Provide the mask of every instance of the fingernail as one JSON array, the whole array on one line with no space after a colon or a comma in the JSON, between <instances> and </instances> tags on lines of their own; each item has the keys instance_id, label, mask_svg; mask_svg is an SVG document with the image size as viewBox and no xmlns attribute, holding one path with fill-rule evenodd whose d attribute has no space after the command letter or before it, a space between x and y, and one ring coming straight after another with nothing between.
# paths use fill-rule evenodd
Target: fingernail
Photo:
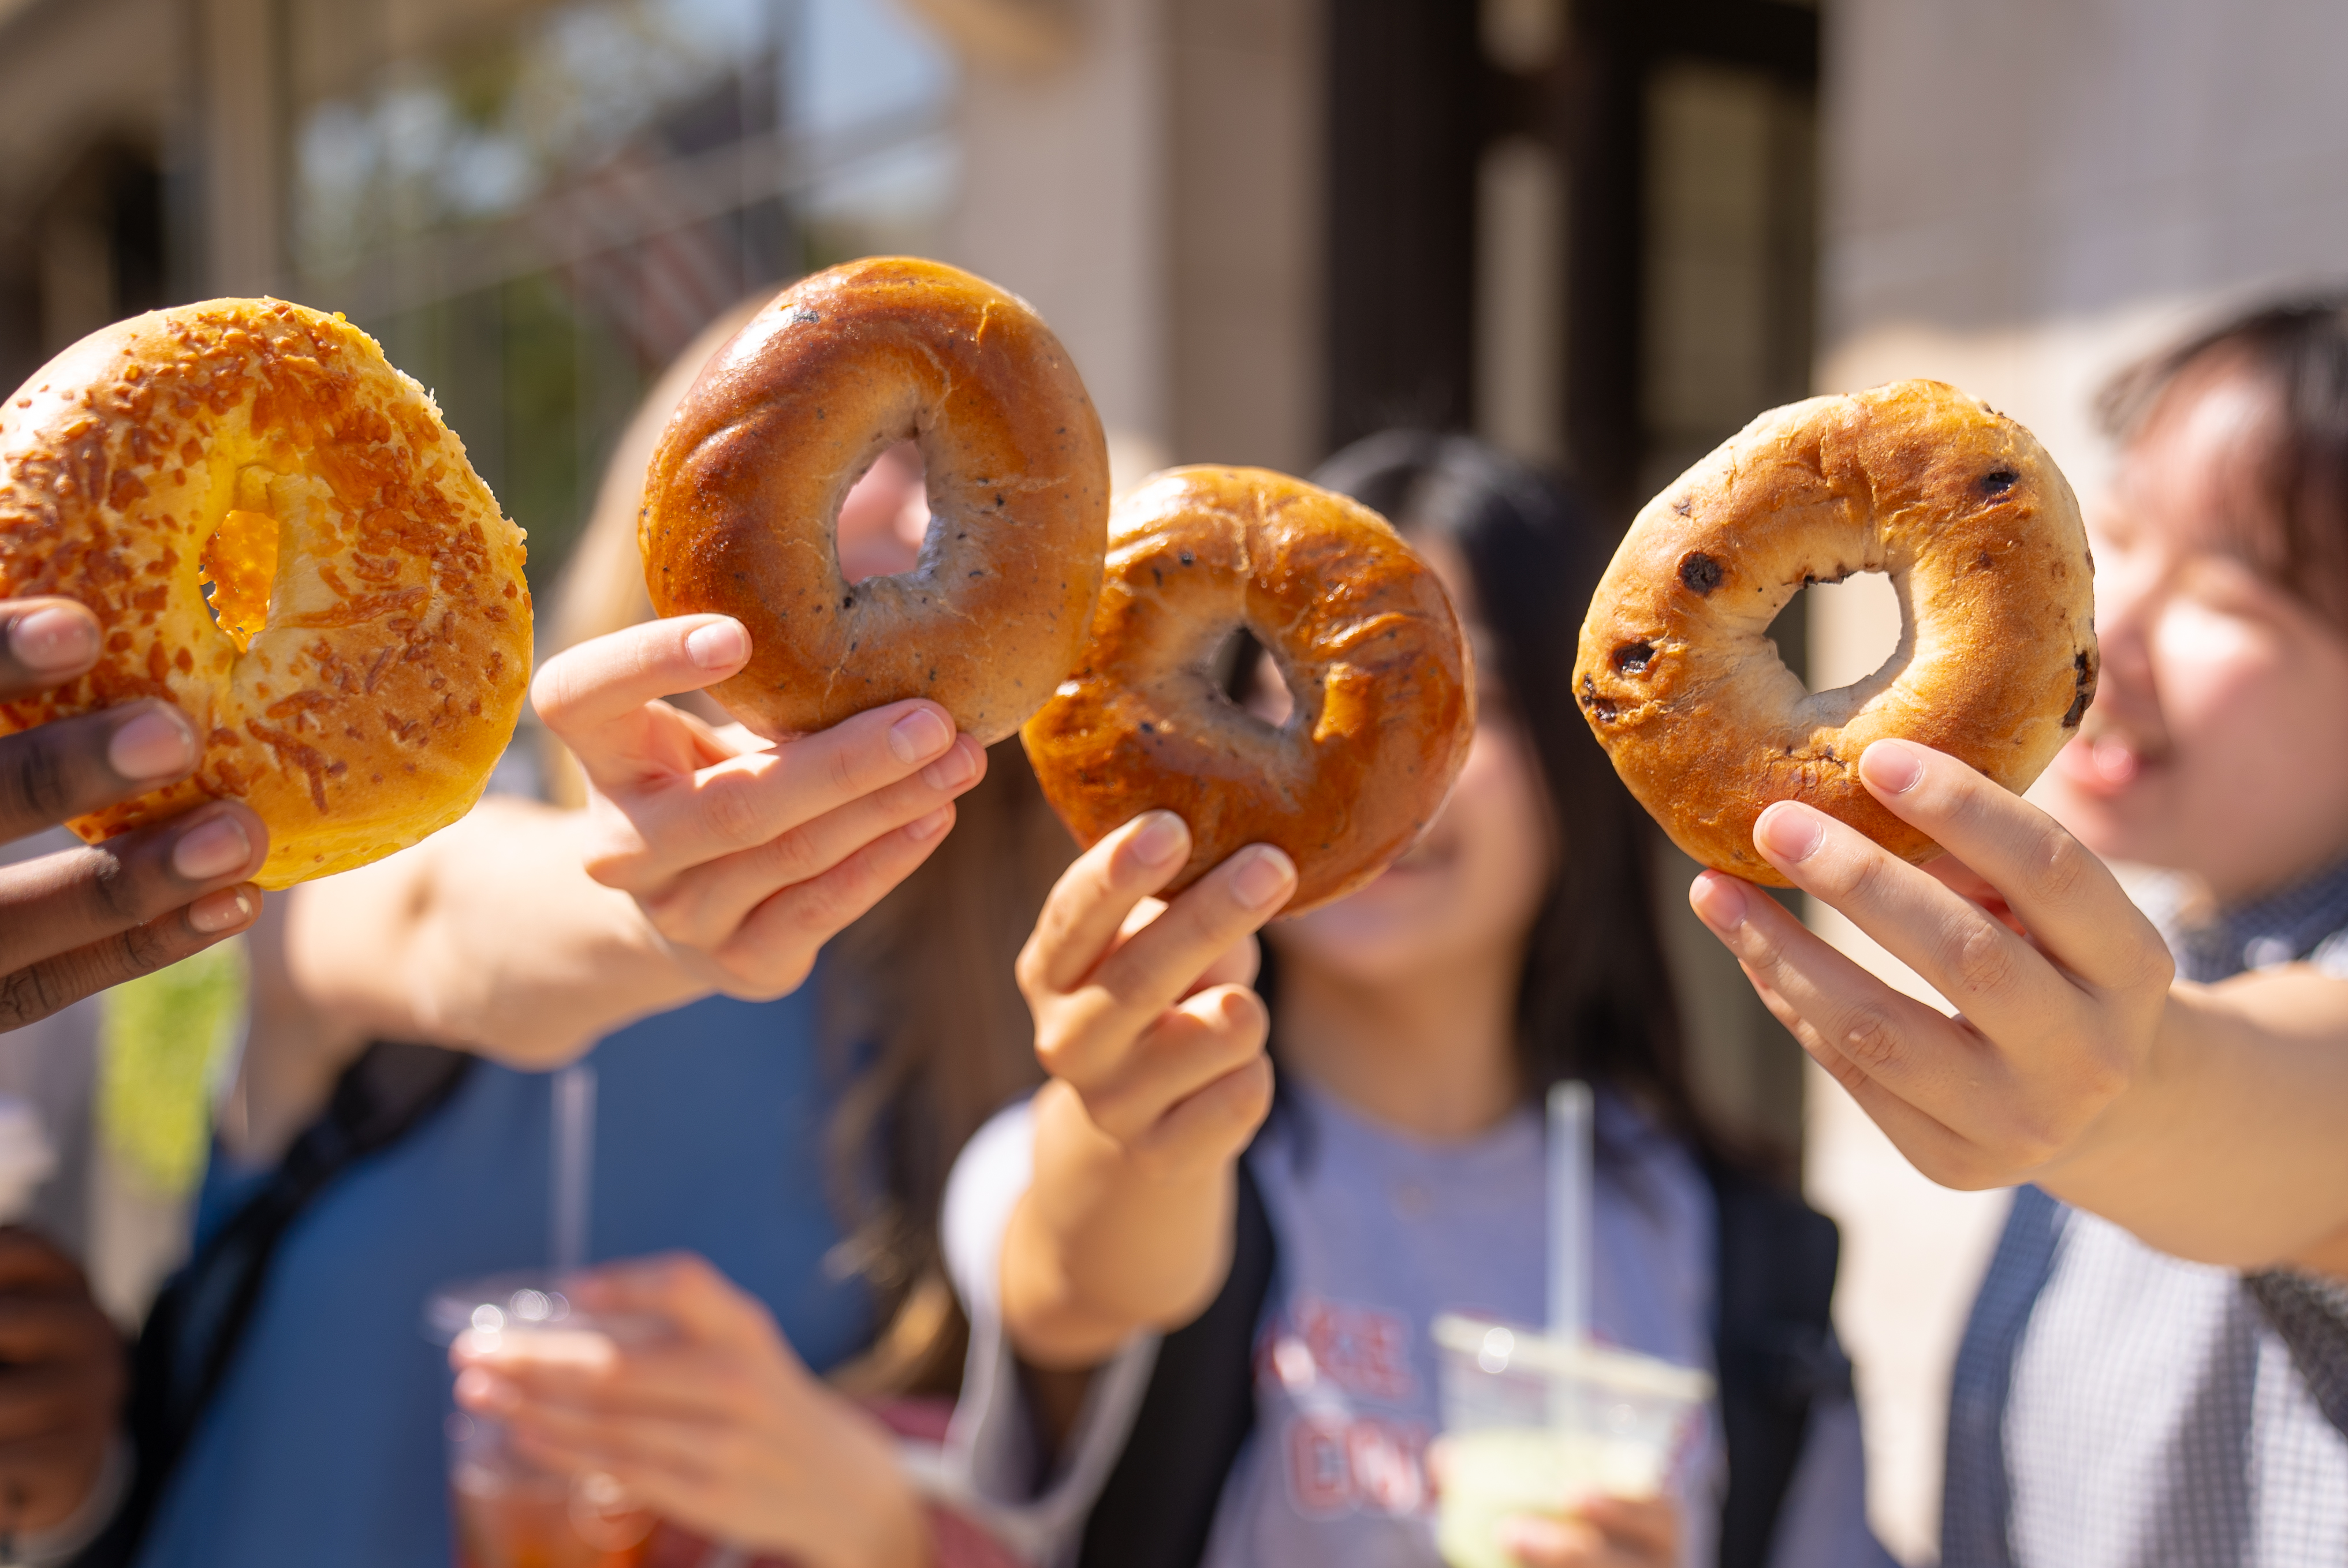
<instances>
[{"instance_id":1,"label":"fingernail","mask_svg":"<svg viewBox=\"0 0 2348 1568\"><path fill-rule=\"evenodd\" d=\"M907 825L903 830L908 836L917 842L924 842L944 831L953 820L954 814L952 806L941 806Z\"/></svg>"},{"instance_id":2,"label":"fingernail","mask_svg":"<svg viewBox=\"0 0 2348 1568\"><path fill-rule=\"evenodd\" d=\"M1293 866L1285 853L1268 845L1256 845L1242 852L1241 862L1233 873L1231 883L1234 896L1244 908L1261 908L1285 897L1293 884Z\"/></svg>"},{"instance_id":3,"label":"fingernail","mask_svg":"<svg viewBox=\"0 0 2348 1568\"><path fill-rule=\"evenodd\" d=\"M191 927L201 934L209 935L238 928L250 922L257 909L258 896L255 890L242 886L218 891L195 901L188 907L187 917Z\"/></svg>"},{"instance_id":4,"label":"fingernail","mask_svg":"<svg viewBox=\"0 0 2348 1568\"><path fill-rule=\"evenodd\" d=\"M170 853L173 870L183 879L199 882L209 880L246 866L252 856L252 844L241 822L232 815L221 815L194 826L180 836Z\"/></svg>"},{"instance_id":5,"label":"fingernail","mask_svg":"<svg viewBox=\"0 0 2348 1568\"><path fill-rule=\"evenodd\" d=\"M706 670L725 669L740 663L749 657L750 649L747 630L737 622L726 620L702 626L688 634L685 645L689 659L696 667Z\"/></svg>"},{"instance_id":6,"label":"fingernail","mask_svg":"<svg viewBox=\"0 0 2348 1568\"><path fill-rule=\"evenodd\" d=\"M1689 897L1692 908L1710 928L1723 935L1732 933L1743 924L1746 917L1746 897L1737 879L1708 870L1699 875L1691 887Z\"/></svg>"},{"instance_id":7,"label":"fingernail","mask_svg":"<svg viewBox=\"0 0 2348 1568\"><path fill-rule=\"evenodd\" d=\"M91 618L56 607L46 607L15 620L9 630L9 645L17 661L29 669L43 671L77 670L93 661L97 653L97 629Z\"/></svg>"},{"instance_id":8,"label":"fingernail","mask_svg":"<svg viewBox=\"0 0 2348 1568\"><path fill-rule=\"evenodd\" d=\"M121 778L139 781L175 777L188 772L197 761L197 742L191 724L175 709L158 706L138 714L118 727L108 740L108 764Z\"/></svg>"},{"instance_id":9,"label":"fingernail","mask_svg":"<svg viewBox=\"0 0 2348 1568\"><path fill-rule=\"evenodd\" d=\"M1884 793L1899 794L1912 789L1923 777L1923 762L1908 747L1893 742L1880 742L1867 748L1860 759L1859 769L1865 782Z\"/></svg>"},{"instance_id":10,"label":"fingernail","mask_svg":"<svg viewBox=\"0 0 2348 1568\"><path fill-rule=\"evenodd\" d=\"M1780 862L1800 862L1816 851L1824 837L1823 823L1814 812L1804 810L1789 802L1776 802L1765 810L1757 821L1753 834L1757 845Z\"/></svg>"},{"instance_id":11,"label":"fingernail","mask_svg":"<svg viewBox=\"0 0 2348 1568\"><path fill-rule=\"evenodd\" d=\"M1129 842L1130 852L1143 866L1162 866L1171 863L1187 851L1188 827L1178 815L1165 811L1154 811L1145 815L1138 828Z\"/></svg>"},{"instance_id":12,"label":"fingernail","mask_svg":"<svg viewBox=\"0 0 2348 1568\"><path fill-rule=\"evenodd\" d=\"M953 738L952 731L935 712L926 708L919 708L893 723L888 733L888 745L900 764L911 764L935 755L948 745Z\"/></svg>"},{"instance_id":13,"label":"fingernail","mask_svg":"<svg viewBox=\"0 0 2348 1568\"><path fill-rule=\"evenodd\" d=\"M922 771L922 779L932 789L942 791L959 789L976 776L980 766L978 758L973 754L975 748L956 745Z\"/></svg>"}]
</instances>

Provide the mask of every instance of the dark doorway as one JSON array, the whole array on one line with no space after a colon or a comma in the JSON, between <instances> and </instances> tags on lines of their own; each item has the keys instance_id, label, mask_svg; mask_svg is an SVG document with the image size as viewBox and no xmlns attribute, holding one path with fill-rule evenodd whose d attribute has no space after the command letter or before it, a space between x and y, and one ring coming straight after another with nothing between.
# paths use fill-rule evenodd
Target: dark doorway
<instances>
[{"instance_id":1,"label":"dark doorway","mask_svg":"<svg viewBox=\"0 0 2348 1568\"><path fill-rule=\"evenodd\" d=\"M91 147L72 162L36 212L33 252L40 351L45 355L58 351L99 326L166 302L168 260L163 180L152 151L123 142L105 141Z\"/></svg>"},{"instance_id":2,"label":"dark doorway","mask_svg":"<svg viewBox=\"0 0 2348 1568\"><path fill-rule=\"evenodd\" d=\"M1618 528L1675 474L1761 411L1807 394L1814 323L1818 12L1782 0L1334 0L1328 5L1327 438L1332 447L1391 424L1467 430L1571 477ZM1766 1146L1799 1148L1801 1056L1678 897L1696 867L1667 846L1660 852L1666 940L1673 955L1699 1089L1721 1120ZM1798 599L1773 630L1789 665L1803 672L1806 632Z\"/></svg>"},{"instance_id":3,"label":"dark doorway","mask_svg":"<svg viewBox=\"0 0 2348 1568\"><path fill-rule=\"evenodd\" d=\"M1817 10L1781 0L1348 0L1330 6L1328 369L1331 445L1395 423L1520 433L1505 443L1556 462L1620 516L1754 412L1807 391L1812 326ZM1506 359L1532 362L1512 377Z\"/></svg>"}]
</instances>

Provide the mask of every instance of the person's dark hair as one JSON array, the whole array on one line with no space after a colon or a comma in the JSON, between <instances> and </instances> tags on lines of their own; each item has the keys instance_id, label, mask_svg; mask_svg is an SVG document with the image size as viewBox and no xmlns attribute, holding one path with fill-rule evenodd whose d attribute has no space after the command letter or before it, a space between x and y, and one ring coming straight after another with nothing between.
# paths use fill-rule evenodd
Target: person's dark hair
<instances>
[{"instance_id":1,"label":"person's dark hair","mask_svg":"<svg viewBox=\"0 0 2348 1568\"><path fill-rule=\"evenodd\" d=\"M2152 426L2174 392L2207 389L2224 379L2240 376L2269 391L2271 400L2267 429L2242 455L2241 488L2223 521L2253 569L2303 600L2336 627L2348 632L2348 292L2267 303L2240 314L2122 370L2105 385L2096 406L2107 434L2127 446Z\"/></svg>"},{"instance_id":2,"label":"person's dark hair","mask_svg":"<svg viewBox=\"0 0 2348 1568\"><path fill-rule=\"evenodd\" d=\"M1364 438L1328 459L1313 478L1381 512L1415 543L1441 539L1462 558L1471 578L1475 616L1488 638L1478 646L1480 702L1504 701L1524 724L1563 847L1531 931L1517 1005L1517 1051L1524 1091L1536 1098L1559 1081L1578 1077L1616 1087L1675 1132L1712 1143L1688 1087L1674 992L1655 915L1655 828L1620 782L1570 697L1577 629L1612 544L1612 535L1571 490L1468 437L1395 430Z\"/></svg>"}]
</instances>

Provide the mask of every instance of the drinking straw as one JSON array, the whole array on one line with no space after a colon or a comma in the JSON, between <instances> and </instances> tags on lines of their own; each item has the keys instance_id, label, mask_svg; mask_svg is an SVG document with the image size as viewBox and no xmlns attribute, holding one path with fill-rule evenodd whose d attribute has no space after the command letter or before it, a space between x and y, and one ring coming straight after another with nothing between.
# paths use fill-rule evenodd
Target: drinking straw
<instances>
[{"instance_id":1,"label":"drinking straw","mask_svg":"<svg viewBox=\"0 0 2348 1568\"><path fill-rule=\"evenodd\" d=\"M555 1073L551 1086L550 1253L553 1271L559 1276L576 1271L586 1264L594 1136L597 1071L592 1064L576 1061Z\"/></svg>"},{"instance_id":2,"label":"drinking straw","mask_svg":"<svg viewBox=\"0 0 2348 1568\"><path fill-rule=\"evenodd\" d=\"M1592 1183L1592 1094L1586 1082L1564 1081L1552 1086L1548 1095L1550 1216L1549 1234L1549 1331L1553 1337L1568 1345L1579 1344L1587 1334L1590 1313L1591 1232L1591 1196Z\"/></svg>"}]
</instances>

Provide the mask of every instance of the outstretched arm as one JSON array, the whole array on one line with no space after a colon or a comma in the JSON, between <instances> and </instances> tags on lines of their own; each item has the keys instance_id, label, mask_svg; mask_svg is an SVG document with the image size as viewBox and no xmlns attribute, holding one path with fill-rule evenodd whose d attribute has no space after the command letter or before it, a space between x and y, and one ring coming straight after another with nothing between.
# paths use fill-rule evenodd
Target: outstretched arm
<instances>
[{"instance_id":1,"label":"outstretched arm","mask_svg":"<svg viewBox=\"0 0 2348 1568\"><path fill-rule=\"evenodd\" d=\"M1690 892L1694 910L1729 948L1768 1007L1929 1178L1962 1189L2032 1182L2178 1255L2242 1269L2290 1264L2348 1276L2348 984L2299 965L2203 986L2176 981L2164 943L2102 863L2047 815L1948 756L1908 742L1874 743L1860 759L1861 780L1890 811L1932 835L1961 865L1910 867L1844 825L1796 802L1773 804L1756 825L1756 846L1792 881L1849 917L1962 1009L1955 1019L1893 990L1740 882L1706 872Z\"/></svg>"},{"instance_id":2,"label":"outstretched arm","mask_svg":"<svg viewBox=\"0 0 2348 1568\"><path fill-rule=\"evenodd\" d=\"M1076 861L1057 884L1018 963L1019 980L1036 1019L1038 1058L1053 1077L1035 1101L1035 1181L1011 1216L1001 1274L1004 1331L1024 1359L1041 1368L1079 1368L1101 1363L1136 1329L1175 1327L1205 1308L1228 1266L1234 1198L1233 1165L1271 1105L1266 1009L1248 986L1255 968L1251 934L1292 893L1296 872L1285 855L1265 845L1245 847L1167 906L1152 898L1189 858L1189 830L1171 813L1151 812L1118 829Z\"/></svg>"},{"instance_id":3,"label":"outstretched arm","mask_svg":"<svg viewBox=\"0 0 2348 1568\"><path fill-rule=\"evenodd\" d=\"M583 643L548 661L532 687L540 716L579 758L590 784L589 806L576 813L496 799L415 848L364 869L302 887L286 919L280 986L259 989L285 1004L258 1018L239 1093L238 1153L265 1158L314 1114L335 1075L366 1038L397 1038L462 1046L520 1067L554 1067L621 1024L716 991L751 999L784 995L805 980L821 947L923 861L953 822L953 801L983 776L985 753L933 702L891 703L802 739L770 744L739 726L716 729L659 699L725 680L748 659L747 633L729 618L700 615L654 621Z\"/></svg>"}]
</instances>

